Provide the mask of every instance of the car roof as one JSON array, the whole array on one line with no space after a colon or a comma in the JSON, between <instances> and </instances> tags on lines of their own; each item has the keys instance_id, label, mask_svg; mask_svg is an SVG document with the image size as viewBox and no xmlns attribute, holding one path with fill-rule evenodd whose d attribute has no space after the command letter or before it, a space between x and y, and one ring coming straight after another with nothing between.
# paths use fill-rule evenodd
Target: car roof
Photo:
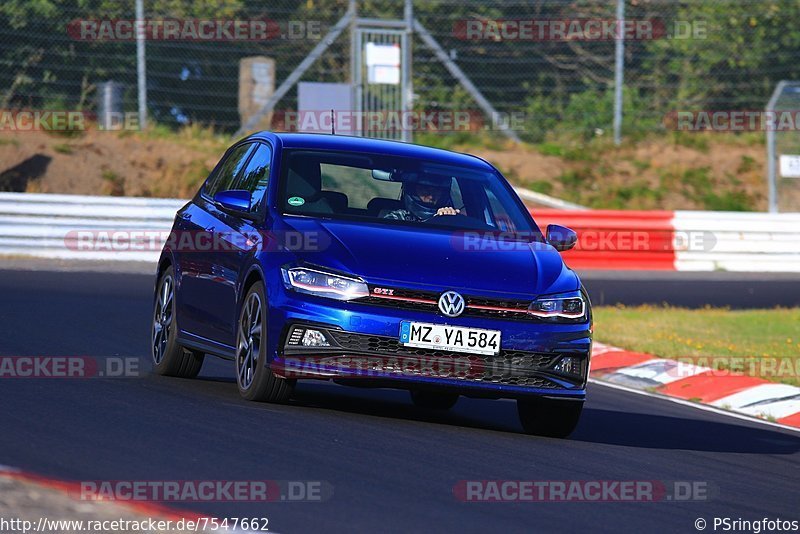
<instances>
[{"instance_id":1,"label":"car roof","mask_svg":"<svg viewBox=\"0 0 800 534\"><path fill-rule=\"evenodd\" d=\"M325 150L334 150L382 154L421 159L441 163L459 165L484 170L495 170L488 162L476 156L436 148L397 141L352 136L315 133L290 133L260 132L250 137L272 136L277 137L284 148L301 148Z\"/></svg>"}]
</instances>

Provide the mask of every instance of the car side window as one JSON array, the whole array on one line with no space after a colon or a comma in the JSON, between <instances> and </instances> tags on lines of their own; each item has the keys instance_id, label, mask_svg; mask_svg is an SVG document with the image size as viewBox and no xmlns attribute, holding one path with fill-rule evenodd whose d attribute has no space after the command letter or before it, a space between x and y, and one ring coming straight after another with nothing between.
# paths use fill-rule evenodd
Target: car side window
<instances>
[{"instance_id":1,"label":"car side window","mask_svg":"<svg viewBox=\"0 0 800 534\"><path fill-rule=\"evenodd\" d=\"M204 194L212 198L218 192L232 189L241 170L247 161L249 156L255 145L251 143L240 145L228 153L223 162L217 169L216 173L207 182L203 190Z\"/></svg>"},{"instance_id":2,"label":"car side window","mask_svg":"<svg viewBox=\"0 0 800 534\"><path fill-rule=\"evenodd\" d=\"M272 151L268 145L259 143L244 172L235 189L241 189L249 191L252 197L251 208L251 212L258 213L265 200L267 187L269 182Z\"/></svg>"}]
</instances>

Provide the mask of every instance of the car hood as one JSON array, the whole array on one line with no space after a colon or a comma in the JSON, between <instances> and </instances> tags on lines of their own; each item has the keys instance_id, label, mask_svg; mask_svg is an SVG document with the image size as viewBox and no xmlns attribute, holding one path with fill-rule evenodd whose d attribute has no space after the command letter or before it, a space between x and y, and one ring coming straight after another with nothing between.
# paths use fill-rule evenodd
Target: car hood
<instances>
[{"instance_id":1,"label":"car hood","mask_svg":"<svg viewBox=\"0 0 800 534\"><path fill-rule=\"evenodd\" d=\"M401 287L427 287L436 291L451 289L479 292L483 294L523 295L528 296L577 290L580 285L576 274L565 266L558 252L550 246L540 243L501 243L493 239L484 239L476 233L459 234L431 229L420 230L401 226L303 218L294 218L287 222L287 230L311 237L309 245L297 254L298 260L351 273L373 284Z\"/></svg>"}]
</instances>

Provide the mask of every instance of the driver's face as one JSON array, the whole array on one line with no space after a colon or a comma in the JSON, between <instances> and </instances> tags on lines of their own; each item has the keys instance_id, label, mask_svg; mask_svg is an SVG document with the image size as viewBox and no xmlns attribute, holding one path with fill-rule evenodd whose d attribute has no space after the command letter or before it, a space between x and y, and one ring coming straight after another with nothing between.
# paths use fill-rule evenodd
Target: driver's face
<instances>
[{"instance_id":1,"label":"driver's face","mask_svg":"<svg viewBox=\"0 0 800 534\"><path fill-rule=\"evenodd\" d=\"M415 193L422 203L431 206L436 206L444 193L443 189L438 187L421 184L417 184L415 187Z\"/></svg>"}]
</instances>

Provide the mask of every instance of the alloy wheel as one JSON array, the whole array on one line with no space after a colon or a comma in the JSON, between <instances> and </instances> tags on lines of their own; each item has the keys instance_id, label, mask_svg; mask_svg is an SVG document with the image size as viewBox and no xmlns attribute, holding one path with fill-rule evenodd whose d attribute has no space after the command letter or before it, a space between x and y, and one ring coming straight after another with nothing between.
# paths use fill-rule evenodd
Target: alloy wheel
<instances>
[{"instance_id":1,"label":"alloy wheel","mask_svg":"<svg viewBox=\"0 0 800 534\"><path fill-rule=\"evenodd\" d=\"M168 275L162 279L154 309L153 325L152 332L152 352L154 363L159 364L163 358L169 341L170 329L173 317L174 282L172 276Z\"/></svg>"},{"instance_id":2,"label":"alloy wheel","mask_svg":"<svg viewBox=\"0 0 800 534\"><path fill-rule=\"evenodd\" d=\"M249 389L252 384L256 372L262 339L262 305L261 298L256 292L252 292L248 296L243 307L238 330L237 349L237 380L243 390Z\"/></svg>"}]
</instances>

